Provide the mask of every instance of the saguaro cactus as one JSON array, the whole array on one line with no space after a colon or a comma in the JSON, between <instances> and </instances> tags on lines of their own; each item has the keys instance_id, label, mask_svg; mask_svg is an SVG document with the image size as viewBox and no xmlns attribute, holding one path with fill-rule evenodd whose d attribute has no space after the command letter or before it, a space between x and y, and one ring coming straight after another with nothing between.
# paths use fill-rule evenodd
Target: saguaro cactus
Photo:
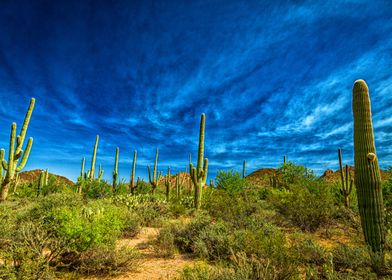
<instances>
[{"instance_id":1,"label":"saguaro cactus","mask_svg":"<svg viewBox=\"0 0 392 280\"><path fill-rule=\"evenodd\" d=\"M102 166L100 163L98 173L98 182L100 182L104 173L104 169L103 171Z\"/></svg>"},{"instance_id":2,"label":"saguaro cactus","mask_svg":"<svg viewBox=\"0 0 392 280\"><path fill-rule=\"evenodd\" d=\"M245 178L246 174L246 160L244 160L243 163L243 167L242 178Z\"/></svg>"},{"instance_id":3,"label":"saguaro cactus","mask_svg":"<svg viewBox=\"0 0 392 280\"><path fill-rule=\"evenodd\" d=\"M81 193L84 186L85 181L87 176L86 177L85 168L85 157L83 157L82 160L81 166L81 170L80 175L78 179L79 182L77 192L78 193L80 194Z\"/></svg>"},{"instance_id":4,"label":"saguaro cactus","mask_svg":"<svg viewBox=\"0 0 392 280\"><path fill-rule=\"evenodd\" d=\"M166 195L166 200L168 203L170 198L171 182L171 178L170 167L168 167L168 173L166 177L165 175L165 179Z\"/></svg>"},{"instance_id":5,"label":"saguaro cactus","mask_svg":"<svg viewBox=\"0 0 392 280\"><path fill-rule=\"evenodd\" d=\"M95 172L96 156L98 145L99 139L99 135L96 135L95 145L94 146L92 158L91 165L91 167L88 173L89 180L92 181L94 180L95 176Z\"/></svg>"},{"instance_id":6,"label":"saguaro cactus","mask_svg":"<svg viewBox=\"0 0 392 280\"><path fill-rule=\"evenodd\" d=\"M33 138L29 138L27 144L26 148L23 152L23 145L25 137L29 123L34 107L36 99L32 98L29 105L20 134L16 137L16 123L12 123L11 130L10 141L8 157L8 163L4 158L2 161L2 166L6 173L4 179L1 184L0 202L7 199L8 193L10 187L10 183L15 179L15 174L21 171L24 167L27 162L32 146L33 142ZM16 146L14 145L16 140ZM1 153L5 153L4 151Z\"/></svg>"},{"instance_id":7,"label":"saguaro cactus","mask_svg":"<svg viewBox=\"0 0 392 280\"><path fill-rule=\"evenodd\" d=\"M195 187L194 205L197 210L201 207L202 189L205 184L207 179L208 169L208 158L204 158L204 147L205 125L205 120L206 118L204 112L201 116L200 126L199 139L198 154L198 158L197 167L195 168L191 162L190 165L190 173L191 179Z\"/></svg>"},{"instance_id":8,"label":"saguaro cactus","mask_svg":"<svg viewBox=\"0 0 392 280\"><path fill-rule=\"evenodd\" d=\"M0 164L0 186L1 185L4 179L3 168L2 164ZM4 160L5 153L4 149L1 149L0 152L0 163Z\"/></svg>"},{"instance_id":9,"label":"saguaro cactus","mask_svg":"<svg viewBox=\"0 0 392 280\"><path fill-rule=\"evenodd\" d=\"M285 156L287 155L284 155L283 162L283 164L286 164L287 157Z\"/></svg>"},{"instance_id":10,"label":"saguaro cactus","mask_svg":"<svg viewBox=\"0 0 392 280\"><path fill-rule=\"evenodd\" d=\"M354 121L354 148L355 170L355 183L357 191L358 205L365 240L369 247L372 260L373 267L378 273L384 266L385 229L384 226L384 211L381 184L381 178L374 140L370 99L367 84L362 80L356 80L352 89L353 93L352 105Z\"/></svg>"},{"instance_id":11,"label":"saguaro cactus","mask_svg":"<svg viewBox=\"0 0 392 280\"><path fill-rule=\"evenodd\" d=\"M45 171L41 171L39 178L38 187L37 196L39 196L40 195L43 188L44 187L48 185L48 179L49 175L48 170L47 168Z\"/></svg>"},{"instance_id":12,"label":"saguaro cactus","mask_svg":"<svg viewBox=\"0 0 392 280\"><path fill-rule=\"evenodd\" d=\"M176 195L177 201L180 197L181 193L181 187L182 183L180 179L180 173L177 173L176 176Z\"/></svg>"},{"instance_id":13,"label":"saguaro cactus","mask_svg":"<svg viewBox=\"0 0 392 280\"><path fill-rule=\"evenodd\" d=\"M159 180L161 176L161 173L159 173L158 177L157 174L158 156L158 147L156 150L154 166L153 170L153 174L151 176L151 170L149 164L148 167L148 173L149 181L152 187L152 192L153 194L158 186Z\"/></svg>"},{"instance_id":14,"label":"saguaro cactus","mask_svg":"<svg viewBox=\"0 0 392 280\"><path fill-rule=\"evenodd\" d=\"M340 191L344 199L344 203L345 207L349 207L350 206L349 197L351 193L353 184L353 180L352 179L350 180L349 166L347 164L346 166L345 175L344 177L344 173L342 161L342 152L340 148L338 149L339 167L341 174L342 187Z\"/></svg>"},{"instance_id":15,"label":"saguaro cactus","mask_svg":"<svg viewBox=\"0 0 392 280\"><path fill-rule=\"evenodd\" d=\"M117 147L116 150L115 158L115 162L113 172L113 189L114 191L117 187L118 181L118 167L119 151L119 147Z\"/></svg>"},{"instance_id":16,"label":"saguaro cactus","mask_svg":"<svg viewBox=\"0 0 392 280\"><path fill-rule=\"evenodd\" d=\"M130 180L130 190L132 194L134 194L135 186L135 181L134 181L136 170L136 166L137 152L138 151L134 150L133 159L131 175Z\"/></svg>"}]
</instances>

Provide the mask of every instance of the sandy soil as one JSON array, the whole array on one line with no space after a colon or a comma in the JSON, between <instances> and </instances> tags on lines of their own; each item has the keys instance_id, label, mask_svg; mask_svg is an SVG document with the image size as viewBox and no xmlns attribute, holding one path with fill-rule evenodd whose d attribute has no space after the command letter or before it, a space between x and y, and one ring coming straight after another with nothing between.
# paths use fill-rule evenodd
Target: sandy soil
<instances>
[{"instance_id":1,"label":"sandy soil","mask_svg":"<svg viewBox=\"0 0 392 280\"><path fill-rule=\"evenodd\" d=\"M177 255L173 258L164 258L157 256L149 242L157 236L160 230L156 228L145 227L141 231L134 239L120 239L117 245L120 247L127 246L138 249L142 254L142 262L137 270L124 273L120 275L103 278L85 278L91 280L106 279L121 280L125 279L146 280L155 280L170 279L175 276L179 275L184 267L193 263L192 259L184 255Z\"/></svg>"}]
</instances>

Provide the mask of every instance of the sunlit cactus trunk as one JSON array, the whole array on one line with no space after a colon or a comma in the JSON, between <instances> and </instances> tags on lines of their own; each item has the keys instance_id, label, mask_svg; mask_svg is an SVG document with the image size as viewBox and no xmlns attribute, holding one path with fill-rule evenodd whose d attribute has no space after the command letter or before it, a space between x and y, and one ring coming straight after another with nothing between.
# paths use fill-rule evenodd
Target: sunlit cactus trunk
<instances>
[{"instance_id":1,"label":"sunlit cactus trunk","mask_svg":"<svg viewBox=\"0 0 392 280\"><path fill-rule=\"evenodd\" d=\"M91 163L91 167L88 173L89 180L92 181L94 180L95 176L95 171L96 157L98 145L99 139L99 135L96 135L96 138L93 151L92 159Z\"/></svg>"},{"instance_id":2,"label":"sunlit cactus trunk","mask_svg":"<svg viewBox=\"0 0 392 280\"><path fill-rule=\"evenodd\" d=\"M148 173L149 183L151 184L152 188L152 193L155 193L156 188L157 189L160 177L161 177L161 173L160 172L157 177L157 173L158 157L159 152L157 147L156 151L154 164L153 173L152 175L151 173L151 169L149 165L148 168Z\"/></svg>"},{"instance_id":3,"label":"sunlit cactus trunk","mask_svg":"<svg viewBox=\"0 0 392 280\"><path fill-rule=\"evenodd\" d=\"M352 102L354 121L354 136L355 182L358 199L358 206L365 240L369 247L373 268L378 272L383 269L384 265L385 232L384 225L384 213L380 171L375 147L372 122L371 105L367 84L362 80L358 80L354 83L353 90L353 98Z\"/></svg>"},{"instance_id":4,"label":"sunlit cactus trunk","mask_svg":"<svg viewBox=\"0 0 392 280\"><path fill-rule=\"evenodd\" d=\"M130 182L130 190L132 194L134 194L135 186L135 181L134 177L135 179L136 168L137 152L138 151L134 150L133 159L131 175Z\"/></svg>"},{"instance_id":5,"label":"sunlit cactus trunk","mask_svg":"<svg viewBox=\"0 0 392 280\"><path fill-rule=\"evenodd\" d=\"M202 190L205 184L207 179L208 169L208 160L206 157L204 160L204 148L205 126L205 116L204 112L201 116L200 126L199 139L198 154L198 158L197 167L195 168L191 162L190 165L190 175L195 188L194 202L194 206L196 209L200 209L201 205L202 194Z\"/></svg>"},{"instance_id":6,"label":"sunlit cactus trunk","mask_svg":"<svg viewBox=\"0 0 392 280\"><path fill-rule=\"evenodd\" d=\"M5 176L1 183L0 202L6 200L8 195L9 190L11 183L15 180L15 175L23 169L27 162L32 146L33 142L33 138L28 139L27 145L25 150L22 149L29 123L34 107L36 99L32 98L29 105L20 134L16 137L16 123L13 123L11 127L11 131L9 147L8 158L8 163L4 158L4 149L1 153L3 154L3 158L1 162L2 167L5 171Z\"/></svg>"},{"instance_id":7,"label":"sunlit cactus trunk","mask_svg":"<svg viewBox=\"0 0 392 280\"><path fill-rule=\"evenodd\" d=\"M166 177L165 175L165 179L166 195L166 201L169 202L170 198L171 182L171 178L170 167L168 167L168 173Z\"/></svg>"},{"instance_id":8,"label":"sunlit cactus trunk","mask_svg":"<svg viewBox=\"0 0 392 280\"><path fill-rule=\"evenodd\" d=\"M85 157L83 157L82 160L81 166L81 170L79 178L79 183L77 191L79 194L82 193L82 189L84 188L85 180L86 180L85 165Z\"/></svg>"},{"instance_id":9,"label":"sunlit cactus trunk","mask_svg":"<svg viewBox=\"0 0 392 280\"><path fill-rule=\"evenodd\" d=\"M113 190L116 190L118 183L118 168L119 152L119 147L116 148L115 161L113 171Z\"/></svg>"}]
</instances>

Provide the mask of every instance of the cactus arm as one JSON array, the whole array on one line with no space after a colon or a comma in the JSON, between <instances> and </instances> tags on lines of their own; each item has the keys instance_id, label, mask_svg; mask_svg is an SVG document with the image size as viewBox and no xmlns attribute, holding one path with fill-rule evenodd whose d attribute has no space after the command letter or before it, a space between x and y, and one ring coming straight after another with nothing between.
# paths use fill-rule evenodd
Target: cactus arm
<instances>
[{"instance_id":1,"label":"cactus arm","mask_svg":"<svg viewBox=\"0 0 392 280\"><path fill-rule=\"evenodd\" d=\"M342 186L343 190L345 187L345 183L343 170L342 157L342 151L340 147L338 150L339 167L341 178Z\"/></svg>"},{"instance_id":2,"label":"cactus arm","mask_svg":"<svg viewBox=\"0 0 392 280\"><path fill-rule=\"evenodd\" d=\"M137 152L135 149L134 151L132 167L130 182L130 188L132 193L134 192L135 184L134 177L135 179L136 167Z\"/></svg>"},{"instance_id":3,"label":"cactus arm","mask_svg":"<svg viewBox=\"0 0 392 280\"><path fill-rule=\"evenodd\" d=\"M345 185L346 185L345 187L348 192L349 189L349 172L348 168L349 169L348 165L346 165L345 179L346 181Z\"/></svg>"},{"instance_id":4,"label":"cactus arm","mask_svg":"<svg viewBox=\"0 0 392 280\"><path fill-rule=\"evenodd\" d=\"M208 169L208 158L206 158L204 159L203 172L203 183L205 184L207 179Z\"/></svg>"},{"instance_id":5,"label":"cactus arm","mask_svg":"<svg viewBox=\"0 0 392 280\"><path fill-rule=\"evenodd\" d=\"M99 140L99 135L96 135L96 138L93 151L92 159L91 163L91 167L89 177L90 180L94 180L95 175L95 171L96 157L97 151Z\"/></svg>"},{"instance_id":6,"label":"cactus arm","mask_svg":"<svg viewBox=\"0 0 392 280\"><path fill-rule=\"evenodd\" d=\"M201 174L200 173L202 169L202 164L204 157L204 142L205 134L204 136L205 126L205 116L204 112L201 116L200 128L199 135L198 155L197 169L197 173Z\"/></svg>"},{"instance_id":7,"label":"cactus arm","mask_svg":"<svg viewBox=\"0 0 392 280\"><path fill-rule=\"evenodd\" d=\"M33 138L29 138L25 152L24 151L23 156L20 163L19 164L16 168L15 170L16 172L20 172L25 166L27 162L29 156L33 143Z\"/></svg>"},{"instance_id":8,"label":"cactus arm","mask_svg":"<svg viewBox=\"0 0 392 280\"><path fill-rule=\"evenodd\" d=\"M81 168L81 172L80 174L81 180L84 180L85 178L85 170L84 172L85 168L85 157L82 158Z\"/></svg>"},{"instance_id":9,"label":"cactus arm","mask_svg":"<svg viewBox=\"0 0 392 280\"><path fill-rule=\"evenodd\" d=\"M151 178L152 180L151 175L151 169L149 165L147 166L148 172L148 178L151 185L152 183L152 181Z\"/></svg>"},{"instance_id":10,"label":"cactus arm","mask_svg":"<svg viewBox=\"0 0 392 280\"><path fill-rule=\"evenodd\" d=\"M153 180L156 181L157 172L158 158L158 149L157 147L156 152L154 164L153 175Z\"/></svg>"},{"instance_id":11,"label":"cactus arm","mask_svg":"<svg viewBox=\"0 0 392 280\"><path fill-rule=\"evenodd\" d=\"M30 120L34 107L35 103L35 99L33 97L31 100L27 111L25 117L21 130L18 137L18 141L15 153L16 154L18 155L22 149L23 144L27 130Z\"/></svg>"}]
</instances>

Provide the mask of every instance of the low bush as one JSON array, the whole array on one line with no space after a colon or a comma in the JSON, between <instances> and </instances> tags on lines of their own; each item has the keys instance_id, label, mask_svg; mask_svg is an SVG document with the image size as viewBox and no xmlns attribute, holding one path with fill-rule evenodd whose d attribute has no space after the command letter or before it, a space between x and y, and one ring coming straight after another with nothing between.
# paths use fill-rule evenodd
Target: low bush
<instances>
[{"instance_id":1,"label":"low bush","mask_svg":"<svg viewBox=\"0 0 392 280\"><path fill-rule=\"evenodd\" d=\"M353 270L358 270L359 268L363 268L369 266L370 262L368 253L365 247L351 246L344 244L340 244L332 251L333 257L333 263L336 271L343 271L348 269Z\"/></svg>"},{"instance_id":2,"label":"low bush","mask_svg":"<svg viewBox=\"0 0 392 280\"><path fill-rule=\"evenodd\" d=\"M279 190L275 189L271 191L268 200L280 213L294 225L299 226L302 230L311 231L315 231L321 226L326 225L330 222L335 214L335 207L328 186L319 181L311 181L304 185L291 185L286 189Z\"/></svg>"},{"instance_id":3,"label":"low bush","mask_svg":"<svg viewBox=\"0 0 392 280\"><path fill-rule=\"evenodd\" d=\"M118 249L108 248L99 248L91 249L81 254L79 260L80 262L77 268L78 272L84 275L98 275L117 274L122 272L136 270L139 266L141 262L141 256L139 252L135 249L127 247L122 247Z\"/></svg>"},{"instance_id":4,"label":"low bush","mask_svg":"<svg viewBox=\"0 0 392 280\"><path fill-rule=\"evenodd\" d=\"M242 177L241 173L233 170L229 170L231 171L218 171L218 172L215 179L217 189L222 190L230 194L234 194L244 189L246 185L246 182Z\"/></svg>"}]
</instances>

